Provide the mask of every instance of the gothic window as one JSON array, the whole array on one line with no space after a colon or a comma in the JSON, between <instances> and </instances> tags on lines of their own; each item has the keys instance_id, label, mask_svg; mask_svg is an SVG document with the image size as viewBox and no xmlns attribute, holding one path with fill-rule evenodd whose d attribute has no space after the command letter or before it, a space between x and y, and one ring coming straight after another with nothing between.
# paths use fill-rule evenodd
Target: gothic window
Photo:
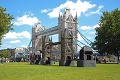
<instances>
[{"instance_id":1,"label":"gothic window","mask_svg":"<svg viewBox=\"0 0 120 80\"><path fill-rule=\"evenodd\" d=\"M68 49L68 52L70 52L70 49Z\"/></svg>"},{"instance_id":2,"label":"gothic window","mask_svg":"<svg viewBox=\"0 0 120 80\"><path fill-rule=\"evenodd\" d=\"M71 15L70 14L67 20L71 22L73 21L73 19Z\"/></svg>"},{"instance_id":3,"label":"gothic window","mask_svg":"<svg viewBox=\"0 0 120 80\"><path fill-rule=\"evenodd\" d=\"M69 31L69 36L72 36L72 31Z\"/></svg>"}]
</instances>

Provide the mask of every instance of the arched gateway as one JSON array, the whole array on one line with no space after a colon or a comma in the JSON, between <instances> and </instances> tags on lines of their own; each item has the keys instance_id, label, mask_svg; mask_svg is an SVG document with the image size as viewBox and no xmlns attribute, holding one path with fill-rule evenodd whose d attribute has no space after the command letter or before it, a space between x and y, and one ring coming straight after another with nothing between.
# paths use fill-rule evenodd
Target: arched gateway
<instances>
[{"instance_id":1,"label":"arched gateway","mask_svg":"<svg viewBox=\"0 0 120 80\"><path fill-rule=\"evenodd\" d=\"M73 40L73 37L77 39L77 35L78 23L78 18L76 13L76 15L73 19L73 16L71 14L70 10L71 9L67 8L64 13L65 14L61 15L59 13L58 21L58 25L54 27L47 29L45 29L45 28L41 26L40 22L38 22L38 24L34 27L32 29L32 53L38 54L36 53L42 52L42 63L40 64L44 64L45 61L47 57L51 58L49 59L52 60L52 46L57 45L58 45L60 60L60 64L58 65L62 65L60 66L64 65L64 60L65 62L68 57L72 60L73 60L73 53L77 52L77 45L76 41ZM58 34L59 38L59 42L55 42L55 43L52 42L52 38L49 38L50 35L54 35L52 34Z\"/></svg>"}]
</instances>

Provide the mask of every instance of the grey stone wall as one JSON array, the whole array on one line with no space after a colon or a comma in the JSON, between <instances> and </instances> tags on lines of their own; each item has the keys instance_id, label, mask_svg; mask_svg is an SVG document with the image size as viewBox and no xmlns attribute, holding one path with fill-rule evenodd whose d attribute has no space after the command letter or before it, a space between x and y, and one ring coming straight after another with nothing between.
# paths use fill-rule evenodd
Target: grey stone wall
<instances>
[{"instance_id":1,"label":"grey stone wall","mask_svg":"<svg viewBox=\"0 0 120 80\"><path fill-rule=\"evenodd\" d=\"M60 62L59 60L59 66L64 66L66 61L61 60Z\"/></svg>"},{"instance_id":2,"label":"grey stone wall","mask_svg":"<svg viewBox=\"0 0 120 80\"><path fill-rule=\"evenodd\" d=\"M77 67L96 67L96 61L94 60L78 60L77 63Z\"/></svg>"},{"instance_id":3,"label":"grey stone wall","mask_svg":"<svg viewBox=\"0 0 120 80\"><path fill-rule=\"evenodd\" d=\"M65 66L66 61L61 60L60 62L59 60L59 66ZM78 61L73 61L75 60L71 61L70 65L68 66L75 66L77 62Z\"/></svg>"}]
</instances>

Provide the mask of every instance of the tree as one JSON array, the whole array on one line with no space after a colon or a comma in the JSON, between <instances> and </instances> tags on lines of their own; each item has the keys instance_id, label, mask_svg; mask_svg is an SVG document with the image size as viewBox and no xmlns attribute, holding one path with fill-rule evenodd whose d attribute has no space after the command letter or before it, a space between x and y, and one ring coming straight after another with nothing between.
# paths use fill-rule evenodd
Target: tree
<instances>
[{"instance_id":1,"label":"tree","mask_svg":"<svg viewBox=\"0 0 120 80\"><path fill-rule=\"evenodd\" d=\"M12 24L11 21L13 18L13 16L8 13L4 12L6 11L6 9L0 6L0 44L1 46L1 41L5 34L7 33L11 30L13 30L12 26L14 25Z\"/></svg>"},{"instance_id":2,"label":"tree","mask_svg":"<svg viewBox=\"0 0 120 80\"><path fill-rule=\"evenodd\" d=\"M103 12L103 14L100 19L99 24L100 27L96 28L96 35L95 40L92 44L92 46L95 50L96 49L101 53L113 54L117 54L118 56L118 60L119 60L120 44L120 10L118 9L116 9L110 12L107 11Z\"/></svg>"},{"instance_id":3,"label":"tree","mask_svg":"<svg viewBox=\"0 0 120 80\"><path fill-rule=\"evenodd\" d=\"M10 51L6 50L2 50L4 51L0 52L0 56L4 56L6 58L10 58L11 56L11 55Z\"/></svg>"}]
</instances>

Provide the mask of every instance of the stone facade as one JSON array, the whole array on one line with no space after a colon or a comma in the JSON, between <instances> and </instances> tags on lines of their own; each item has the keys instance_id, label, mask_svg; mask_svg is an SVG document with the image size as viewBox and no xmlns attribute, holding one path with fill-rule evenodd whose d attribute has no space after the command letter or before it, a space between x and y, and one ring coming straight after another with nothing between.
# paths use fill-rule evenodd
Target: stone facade
<instances>
[{"instance_id":1,"label":"stone facade","mask_svg":"<svg viewBox=\"0 0 120 80\"><path fill-rule=\"evenodd\" d=\"M96 61L94 60L78 60L77 63L77 67L96 67Z\"/></svg>"}]
</instances>

